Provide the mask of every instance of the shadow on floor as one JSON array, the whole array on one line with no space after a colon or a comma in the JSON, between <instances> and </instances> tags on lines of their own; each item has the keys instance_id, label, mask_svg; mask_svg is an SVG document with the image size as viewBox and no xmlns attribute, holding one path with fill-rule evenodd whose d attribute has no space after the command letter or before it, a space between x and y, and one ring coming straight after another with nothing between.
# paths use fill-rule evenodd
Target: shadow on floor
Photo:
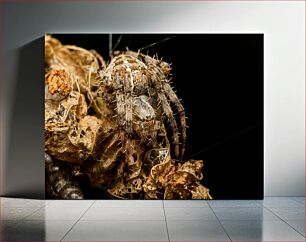
<instances>
[{"instance_id":1,"label":"shadow on floor","mask_svg":"<svg viewBox=\"0 0 306 242\"><path fill-rule=\"evenodd\" d=\"M3 241L25 241L29 240L34 241L45 241L46 235L44 216L43 216L41 220L33 221L28 221L20 222L17 224L7 224L7 221L2 221L5 223L1 225L1 226L3 230L0 237L2 242Z\"/></svg>"}]
</instances>

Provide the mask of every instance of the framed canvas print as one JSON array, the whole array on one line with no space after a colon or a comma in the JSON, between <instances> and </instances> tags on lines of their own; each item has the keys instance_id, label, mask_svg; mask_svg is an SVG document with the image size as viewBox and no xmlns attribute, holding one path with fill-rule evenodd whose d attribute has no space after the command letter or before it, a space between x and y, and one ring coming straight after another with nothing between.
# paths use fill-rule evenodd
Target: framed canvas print
<instances>
[{"instance_id":1,"label":"framed canvas print","mask_svg":"<svg viewBox=\"0 0 306 242\"><path fill-rule=\"evenodd\" d=\"M45 34L45 161L46 197L50 199L263 199L263 34L174 34Z\"/></svg>"}]
</instances>

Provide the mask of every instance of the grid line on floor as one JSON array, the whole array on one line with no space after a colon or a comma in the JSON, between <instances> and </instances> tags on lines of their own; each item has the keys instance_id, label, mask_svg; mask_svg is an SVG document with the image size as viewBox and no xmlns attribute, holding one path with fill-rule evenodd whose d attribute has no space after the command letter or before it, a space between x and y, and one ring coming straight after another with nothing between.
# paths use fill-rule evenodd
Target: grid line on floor
<instances>
[{"instance_id":1,"label":"grid line on floor","mask_svg":"<svg viewBox=\"0 0 306 242\"><path fill-rule=\"evenodd\" d=\"M212 208L208 202L209 209L210 208L216 217L223 230L228 237L231 242L232 240L228 233L225 229L223 225L220 221L214 210Z\"/></svg>"},{"instance_id":2,"label":"grid line on floor","mask_svg":"<svg viewBox=\"0 0 306 242\"><path fill-rule=\"evenodd\" d=\"M274 212L269 208L264 206L264 207L276 216L290 227L295 231L301 235L305 238L304 234L301 233L287 222L287 221L283 219ZM305 215L305 212L304 213Z\"/></svg>"},{"instance_id":3,"label":"grid line on floor","mask_svg":"<svg viewBox=\"0 0 306 242\"><path fill-rule=\"evenodd\" d=\"M60 240L62 242L64 239L74 227L80 220L84 215L93 205L96 201L95 199L94 201L81 215L75 223L73 223L73 225L71 227Z\"/></svg>"},{"instance_id":4,"label":"grid line on floor","mask_svg":"<svg viewBox=\"0 0 306 242\"><path fill-rule=\"evenodd\" d=\"M223 234L223 240L232 241L236 241L238 236L232 233L237 231L241 229L239 226L242 226L242 229L249 228L245 231L249 231L253 232L253 227L249 227L253 224L257 226L254 226L260 231L254 232L256 236L256 233L265 231L265 233L261 240L260 237L253 237L252 241L268 241L274 238L278 238L281 241L285 241L280 239L280 236L272 236L271 238L271 231L277 232L285 231L282 234L289 232L290 235L286 241L301 241L305 241L305 233L303 228L302 230L302 225L306 225L303 222L303 219L305 223L305 216L302 220L301 214L304 210L306 206L303 206L305 201L305 197L301 198L297 197L274 197L270 200L268 196L265 202L262 202L261 208L267 211L272 214L276 218L272 220L266 216L258 220L257 217L246 220L246 224L244 224L244 220L239 220L240 216L238 214L238 221L235 212L231 210L234 208L241 208L245 210L250 207L246 207L249 202L258 207L254 201L252 200L241 201L237 200L237 204L232 200L227 203L226 204L226 200L223 207L223 200L219 205L219 202L215 200L217 202L213 205L209 202L207 202L202 204L201 201L197 202L198 201L187 201L180 203L177 201L172 204L168 203L165 201L160 201L152 204L145 203L145 205L138 205L142 208L141 213L146 213L145 207L150 211L152 207L156 207L157 204L162 210L158 210L160 211L159 219L160 223L152 221L149 226L154 225L153 231L151 234L152 241L157 240L165 242L184 241L188 241L188 242L197 240L198 242L202 241L206 241L210 235L206 235L205 233L201 232L202 228L207 225L206 229L210 230L217 231ZM50 212L48 206L52 201L45 200L44 207L35 207L36 201L33 200L33 206L31 207L31 201L25 200L25 204L23 204L22 199L18 201L8 199L8 202L12 202L12 204L7 203L4 209L7 209L8 211L13 210L13 212L8 212L9 216L6 216L4 220L9 222L9 217L11 213L13 218L17 220L12 225L13 230L10 230L14 232L14 228L27 222L32 215L40 210L46 209L46 212ZM57 241L65 241L71 239L70 235L83 226L81 222L84 218L90 209L94 208L100 200L92 200L92 203L83 204L81 200L80 203L76 200L76 206L84 207L84 210L73 219L69 225L65 226L65 228L61 230L64 233L59 234ZM137 225L148 220L138 220L137 219L137 213L134 221L133 219L133 229L129 232L129 226L124 232L119 228L118 233L119 231L120 235L125 235L126 232L131 233L132 230L134 234L141 226L138 229ZM215 211L215 206L217 210L221 203L222 207L221 211L226 212L226 208L227 209L232 212L234 216L230 216L225 222L225 224L223 224L224 221L219 216L220 211ZM216 219L212 222L212 216L207 218L205 217L201 220L205 223L199 223L199 216L203 216L205 213L199 215L196 211L201 212L200 207L210 213L210 209ZM183 237L177 236L173 237L174 231L179 230L179 228L185 224L179 222L182 217L182 222L189 221L187 228L184 232L182 232ZM173 213L176 207L180 212L183 207L187 211L186 216L181 216L175 217L172 221ZM69 209L70 203L66 201L62 200L63 201L57 201L56 207ZM112 207L112 200L106 201L106 208L103 204L98 206L98 208L104 207L106 209L110 209L112 214L112 210L119 207ZM111 221L115 224L117 223L124 225L125 220L121 219L120 212L115 212L115 219L118 214L120 215L116 218L120 220L115 220ZM133 203L120 207L131 208L137 210L138 206L134 203ZM52 232L57 231L55 227L55 231L52 226L50 228L49 224L45 224L46 232ZM168 207L170 209L172 217L168 221L167 212ZM198 224L196 229L191 229L192 221ZM146 240L143 233L136 238L140 239L143 238L140 242ZM31 209L30 214L27 214L23 211L30 207ZM117 241L115 240L108 240L113 237L104 237L102 236L100 242L103 238L109 241ZM191 236L193 232L198 233L198 239L193 239L197 236ZM162 236L155 236L155 232L158 233L159 228ZM230 222L236 221L235 225L231 224L229 227ZM262 225L260 225L260 222L266 222ZM28 232L24 230L26 237ZM145 218L146 218L152 215L146 215ZM27 216L22 216L23 212ZM49 219L43 219L43 215L41 221ZM48 236L48 240L53 239ZM74 235L74 239L78 239L78 235L76 238ZM191 239L190 240L186 240L186 237ZM251 217L254 212L251 211ZM103 220L107 223L108 223L108 220ZM90 221L94 224L96 221ZM53 213L54 209L50 209ZM62 208L59 213L64 210ZM16 215L20 215L16 219ZM149 228L146 224L145 228ZM60 222L61 219L56 219ZM190 238L188 234L189 232L191 237ZM127 213L132 215L134 213ZM245 215L243 212L243 219ZM102 234L98 232L99 236ZM234 206L230 207L233 203ZM206 203L209 205L206 207ZM214 229L218 227L218 230ZM266 234L266 232L270 233L270 234ZM124 236L119 238L125 238ZM214 241L213 239L208 241ZM119 239L118 235L116 238ZM222 217L224 215L221 213ZM185 232L185 231L187 232L187 236ZM248 238L250 236L245 236ZM52 224L54 224L55 220ZM139 221L139 223L135 222ZM178 227L174 227L178 225ZM137 239L134 241L138 241ZM219 242L222 240L218 240ZM296 201L297 203L293 202Z\"/></svg>"},{"instance_id":5,"label":"grid line on floor","mask_svg":"<svg viewBox=\"0 0 306 242\"><path fill-rule=\"evenodd\" d=\"M168 242L170 242L170 238L169 233L167 222L165 209L164 204L164 200L162 201L164 216L165 222L167 234L168 240Z\"/></svg>"}]
</instances>

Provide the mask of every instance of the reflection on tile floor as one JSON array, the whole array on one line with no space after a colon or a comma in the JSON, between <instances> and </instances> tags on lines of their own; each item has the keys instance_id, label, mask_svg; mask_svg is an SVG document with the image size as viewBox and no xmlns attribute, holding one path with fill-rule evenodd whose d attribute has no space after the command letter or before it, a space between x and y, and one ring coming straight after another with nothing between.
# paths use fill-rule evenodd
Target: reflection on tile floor
<instances>
[{"instance_id":1,"label":"reflection on tile floor","mask_svg":"<svg viewBox=\"0 0 306 242\"><path fill-rule=\"evenodd\" d=\"M252 200L204 201L122 201L107 200L99 201L92 200L80 201L37 200L5 198L1 198L0 223L1 241L118 241L305 241L305 197L266 197L264 201Z\"/></svg>"},{"instance_id":2,"label":"reflection on tile floor","mask_svg":"<svg viewBox=\"0 0 306 242\"><path fill-rule=\"evenodd\" d=\"M168 239L165 220L153 221L139 221L135 220L131 221L113 221L101 220L99 221L79 221L65 237L63 241L99 241L103 240L110 241L168 241Z\"/></svg>"}]
</instances>

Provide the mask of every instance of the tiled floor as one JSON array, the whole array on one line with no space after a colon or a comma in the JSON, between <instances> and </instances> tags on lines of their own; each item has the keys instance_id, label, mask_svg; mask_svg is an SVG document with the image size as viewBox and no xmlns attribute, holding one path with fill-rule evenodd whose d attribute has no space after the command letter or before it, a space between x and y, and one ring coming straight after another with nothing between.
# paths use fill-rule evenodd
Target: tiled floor
<instances>
[{"instance_id":1,"label":"tiled floor","mask_svg":"<svg viewBox=\"0 0 306 242\"><path fill-rule=\"evenodd\" d=\"M1 198L1 216L0 225L1 241L17 240L46 241L169 241L294 241L305 241L305 197L267 197L262 201L255 200L201 201L128 201L108 200L99 201L91 200L81 201L31 200L23 199Z\"/></svg>"}]
</instances>

